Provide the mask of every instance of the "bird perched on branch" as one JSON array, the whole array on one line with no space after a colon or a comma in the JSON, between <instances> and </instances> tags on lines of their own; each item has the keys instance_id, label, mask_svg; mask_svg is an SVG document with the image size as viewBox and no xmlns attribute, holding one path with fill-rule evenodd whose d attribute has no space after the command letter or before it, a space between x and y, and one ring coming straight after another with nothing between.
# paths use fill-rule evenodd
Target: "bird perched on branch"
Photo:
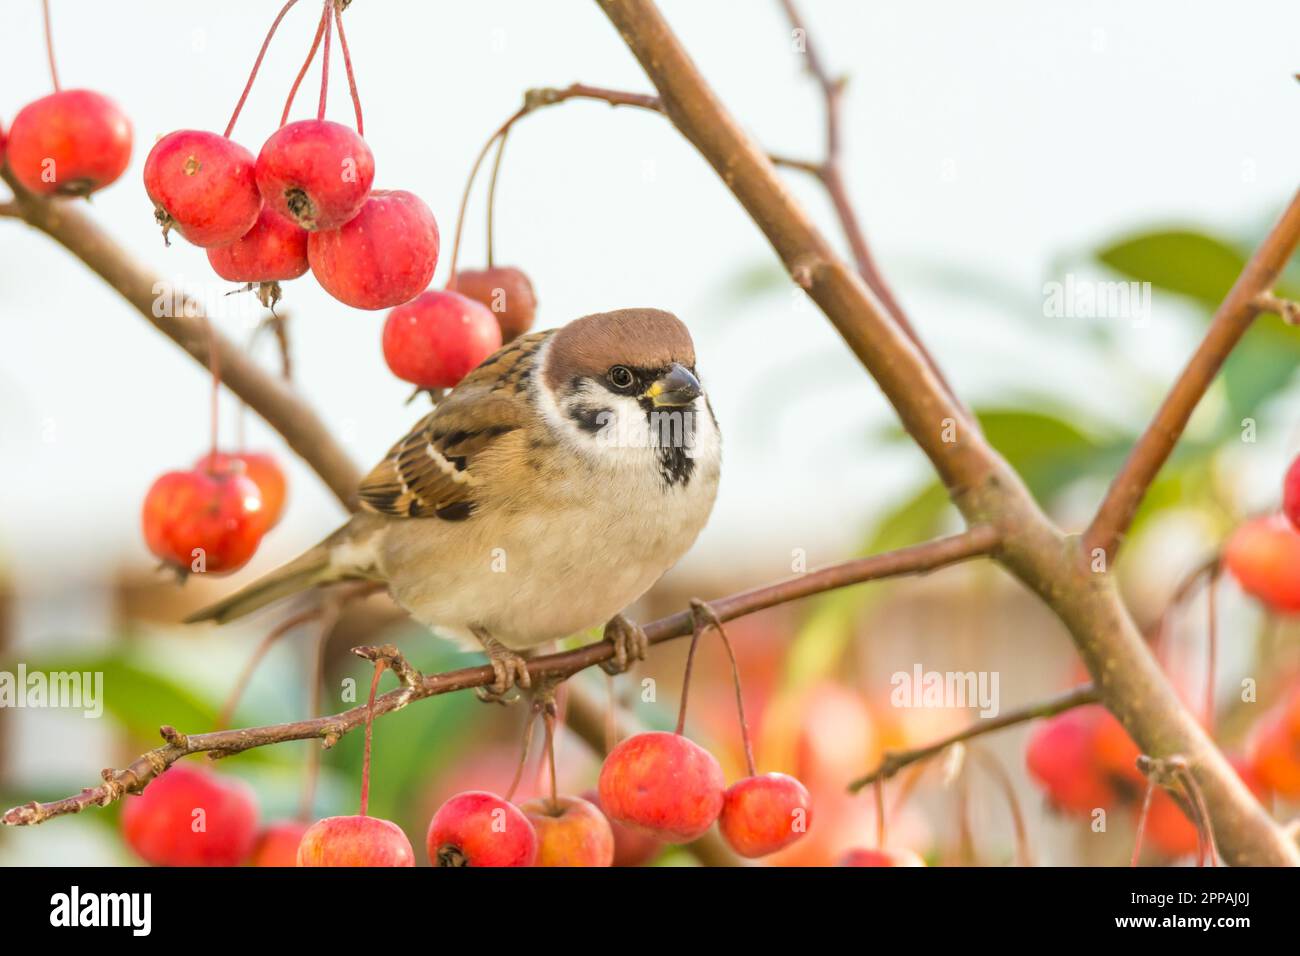
<instances>
[{"instance_id":1,"label":"bird perched on branch","mask_svg":"<svg viewBox=\"0 0 1300 956\"><path fill-rule=\"evenodd\" d=\"M384 582L397 602L423 624L468 646L482 646L496 675L488 696L500 697L517 685L530 687L525 652L606 621L605 637L615 645L612 673L645 656L646 635L621 614L687 551L706 522L715 499L720 466L720 433L697 376L693 343L685 325L669 312L631 309L585 316L561 328L519 337L488 358L438 403L361 482L361 511L308 552L187 620L227 622L304 589L351 579Z\"/></svg>"}]
</instances>

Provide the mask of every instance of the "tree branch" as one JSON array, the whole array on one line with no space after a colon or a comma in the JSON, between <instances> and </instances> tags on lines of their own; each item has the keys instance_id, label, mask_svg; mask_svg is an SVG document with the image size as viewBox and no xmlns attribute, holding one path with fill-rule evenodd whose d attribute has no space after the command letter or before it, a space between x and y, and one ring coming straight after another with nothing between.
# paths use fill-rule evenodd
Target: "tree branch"
<instances>
[{"instance_id":1,"label":"tree branch","mask_svg":"<svg viewBox=\"0 0 1300 956\"><path fill-rule=\"evenodd\" d=\"M897 412L902 425L930 459L969 524L991 524L1002 533L995 558L1035 592L1068 629L1102 699L1145 753L1159 757L1184 754L1202 791L1224 854L1234 865L1300 865L1300 852L1256 801L1193 715L1185 708L1143 640L1111 576L1091 574L1079 538L1065 535L1044 516L1018 474L968 424L925 360L857 273L842 263L782 183L770 161L747 136L713 92L651 0L597 0L658 90L667 115L709 162L769 240L796 282L805 288L859 358Z\"/></svg>"},{"instance_id":2,"label":"tree branch","mask_svg":"<svg viewBox=\"0 0 1300 956\"><path fill-rule=\"evenodd\" d=\"M868 243L859 217L849 196L842 165L842 103L847 77L833 77L821 58L820 52L792 0L779 0L792 29L802 35L806 69L822 91L825 114L825 150L823 160L811 170L821 181L831 202L860 274L920 353L943 388L954 401L960 401L934 358L925 346L910 319L881 272ZM968 419L973 422L975 418L963 409Z\"/></svg>"},{"instance_id":3,"label":"tree branch","mask_svg":"<svg viewBox=\"0 0 1300 956\"><path fill-rule=\"evenodd\" d=\"M976 721L960 731L920 748L886 753L877 767L866 775L851 782L847 788L854 793L881 780L887 780L909 765L935 756L954 744L1035 719L1050 717L1080 706L1097 703L1101 699L1092 684L1085 684L1045 701L1010 711L996 718Z\"/></svg>"},{"instance_id":4,"label":"tree branch","mask_svg":"<svg viewBox=\"0 0 1300 956\"><path fill-rule=\"evenodd\" d=\"M21 219L54 239L85 263L151 323L206 367L210 340L216 342L222 382L284 437L287 444L320 476L337 498L351 510L362 475L311 407L291 387L256 364L244 351L214 330L209 337L208 322L198 304L176 293L171 311L179 314L157 316L155 305L169 284L135 261L73 201L40 198L24 192L6 169L2 174L13 190Z\"/></svg>"},{"instance_id":5,"label":"tree branch","mask_svg":"<svg viewBox=\"0 0 1300 956\"><path fill-rule=\"evenodd\" d=\"M1300 196L1298 192L1246 265L1215 314L1205 336L1116 476L1085 534L1086 550L1103 549L1109 565L1122 535L1127 531L1148 489L1175 446L1194 411L1228 357L1258 314L1269 305L1259 297L1272 287L1300 240Z\"/></svg>"},{"instance_id":6,"label":"tree branch","mask_svg":"<svg viewBox=\"0 0 1300 956\"><path fill-rule=\"evenodd\" d=\"M106 806L128 793L137 793L151 780L183 756L204 752L220 758L263 746L297 740L320 739L330 748L345 734L365 724L367 706L359 706L339 714L276 725L184 735L165 725L160 732L166 744L139 757L122 770L104 770L104 783L68 798L44 804L32 803L10 809L0 819L6 826L31 825L93 806ZM710 602L711 609L724 621L822 592L873 580L924 573L991 552L998 540L992 528L978 527L954 536L825 568ZM393 646L357 649L353 652L369 660L385 659L402 680L402 687L375 699L375 717L400 710L415 700L490 684L496 679L492 668L485 665L425 676L409 664ZM575 650L533 658L527 667L535 682L544 677L562 679L614 657L612 642L600 641ZM644 629L651 645L692 634L691 613L684 612L649 623Z\"/></svg>"}]
</instances>

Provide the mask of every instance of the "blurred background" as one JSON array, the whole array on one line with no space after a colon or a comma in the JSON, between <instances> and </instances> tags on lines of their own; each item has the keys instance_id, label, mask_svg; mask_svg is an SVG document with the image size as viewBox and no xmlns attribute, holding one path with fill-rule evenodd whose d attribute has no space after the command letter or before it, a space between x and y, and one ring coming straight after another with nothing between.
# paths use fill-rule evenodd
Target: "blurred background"
<instances>
[{"instance_id":1,"label":"blurred background","mask_svg":"<svg viewBox=\"0 0 1300 956\"><path fill-rule=\"evenodd\" d=\"M1300 107L1295 46L1300 10L1291 2L864 3L806 0L800 6L831 70L847 74L845 175L881 267L951 379L1043 503L1065 526L1079 530L1250 251L1294 190ZM267 571L334 528L343 512L321 484L256 417L222 398L223 442L273 452L290 473L287 515L246 568L229 579L176 582L157 570L139 534L139 502L157 474L190 464L206 447L209 378L64 250L18 222L0 219L0 670L99 670L106 676L103 719L55 710L0 709L0 803L67 796L155 744L160 722L191 732L209 729L251 651L287 610L218 630L177 626L185 612ZM661 116L576 102L531 115L512 132L497 195L497 257L532 276L544 328L599 310L644 304L673 310L689 324L727 445L715 516L692 552L636 610L642 620L782 576L960 527L922 457L897 431L882 397L817 310L785 277L763 238L705 163ZM757 615L733 626L762 770L799 770L820 808L814 831L785 862L825 863L876 838L871 796L844 797L841 786L892 749L925 743L976 719L973 710L890 707L890 675L911 670L998 672L1003 711L1043 698L1083 678L1063 630L1033 599L997 570L973 564L919 580L861 587ZM648 81L599 10L589 2L357 2L346 19L379 187L417 191L440 219L445 281L457 205L474 154L529 88L575 82L648 92ZM128 174L93 199L92 215L158 275L214 300L227 291L192 245L163 246L139 177L150 143L173 128L223 128L278 3L248 0L212 5L138 0L125 11L88 0L55 0L54 34L64 87L90 86L119 101L135 122L136 151ZM1300 335L1266 318L1234 354L1148 498L1120 568L1137 618L1148 625L1242 517L1276 507L1282 470L1300 448L1295 374ZM777 3L663 0L664 13L728 107L771 152L817 159L823 144L823 107ZM487 708L457 693L388 716L377 726L372 813L398 821L417 842L439 797L467 787L504 789L514 768L522 709ZM382 315L349 310L308 281L285 286L297 386L363 467L375 462L420 413L379 352ZM890 783L890 841L936 862L1008 863L1016 856L1013 818L996 775L950 762L907 784ZM1295 666L1297 632L1227 585L1219 589L1221 739L1234 748ZM1009 776L1036 863L1126 863L1134 825L1118 812L1104 834L1053 808L1024 773L1024 726L981 745ZM341 710L340 682L367 676L347 647L393 639L426 672L477 662L406 622L378 597L352 608L324 642L324 708ZM0 864L130 863L111 808L0 834ZM308 624L277 643L234 712L237 727L306 716L320 635ZM255 151L273 127L315 26L313 3L285 18L234 136ZM37 0L4 0L0 123L50 89ZM712 639L704 644L690 727L736 777L743 767L725 657ZM217 768L252 783L267 821L299 811L308 744L255 750ZM1050 283L1151 282L1150 310L1120 318L1054 313ZM1205 606L1197 594L1172 615L1161 655L1191 697L1203 695ZM361 740L353 734L324 757L313 813L354 813ZM685 641L653 653L657 703L641 701L633 677L617 685L644 724L672 726ZM600 755L568 735L560 740L561 781L573 792L592 786ZM829 236L842 242L831 208L810 177L782 174ZM465 227L461 265L482 265L485 233L482 179ZM263 315L253 302L232 300L218 327L243 340ZM345 82L331 83L331 115L351 123ZM1232 708L1243 676L1259 680L1259 702ZM269 338L256 354L276 368ZM673 850L664 862L699 862Z\"/></svg>"}]
</instances>

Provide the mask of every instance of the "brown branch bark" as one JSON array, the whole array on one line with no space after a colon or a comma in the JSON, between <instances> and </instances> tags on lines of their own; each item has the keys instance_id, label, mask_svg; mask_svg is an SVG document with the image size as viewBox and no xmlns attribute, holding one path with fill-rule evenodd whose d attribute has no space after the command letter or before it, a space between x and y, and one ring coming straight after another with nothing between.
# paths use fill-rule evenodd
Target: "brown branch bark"
<instances>
[{"instance_id":1,"label":"brown branch bark","mask_svg":"<svg viewBox=\"0 0 1300 956\"><path fill-rule=\"evenodd\" d=\"M30 825L95 806L106 806L128 793L138 792L151 780L183 756L205 752L221 758L259 747L295 740L322 739L327 749L345 734L365 724L367 707L359 706L338 714L270 726L185 735L165 726L160 730L166 744L139 757L122 770L104 770L104 783L67 798L43 804L33 803L10 809L0 819L5 825ZM996 533L988 527L978 527L954 536L829 567L711 602L710 607L724 621L822 592L882 578L923 573L988 553L997 543ZM408 664L395 647L360 648L353 651L370 660L383 657L402 680L402 687L375 699L375 717L400 710L413 701L490 684L495 678L492 668L485 665L425 676ZM527 667L535 682L543 678L564 678L614 657L612 643L603 640L571 651L533 658ZM692 617L687 611L649 623L644 629L651 645L692 634Z\"/></svg>"},{"instance_id":2,"label":"brown branch bark","mask_svg":"<svg viewBox=\"0 0 1300 956\"><path fill-rule=\"evenodd\" d=\"M881 780L887 780L909 765L931 758L955 744L1032 720L1054 716L1076 707L1099 702L1099 695L1090 683L1072 689L1051 699L1010 711L996 718L977 721L957 732L925 746L904 751L886 753L876 768L867 774L850 782L848 789L854 793Z\"/></svg>"},{"instance_id":3,"label":"brown branch bark","mask_svg":"<svg viewBox=\"0 0 1300 956\"><path fill-rule=\"evenodd\" d=\"M1147 755L1184 755L1204 795L1222 850L1233 864L1299 865L1300 853L1256 801L1193 716L1185 708L1150 653L1109 575L1089 573L1079 538L1064 535L1041 513L1020 478L971 426L952 428L962 421L961 410L861 277L841 261L784 186L772 165L718 99L651 0L597 0L659 92L666 113L715 170L768 239L795 281L807 289L894 406L905 429L930 459L968 523L994 525L1002 533L996 558L1049 605L1069 630L1101 698Z\"/></svg>"},{"instance_id":4,"label":"brown branch bark","mask_svg":"<svg viewBox=\"0 0 1300 956\"><path fill-rule=\"evenodd\" d=\"M208 321L193 302L184 314L156 316L154 306L167 282L134 260L75 201L43 199L26 193L6 170L3 175L13 190L20 219L56 240L86 264L151 323L205 367L209 361ZM361 473L310 406L286 383L258 366L245 352L218 332L215 339L223 383L283 436L287 444L315 471L345 507L353 508Z\"/></svg>"},{"instance_id":5,"label":"brown branch bark","mask_svg":"<svg viewBox=\"0 0 1300 956\"><path fill-rule=\"evenodd\" d=\"M1261 311L1268 307L1268 300L1260 297L1271 289L1300 240L1300 192L1296 193L1288 207L1256 250L1214 316L1203 339L1111 485L1084 537L1087 550L1102 549L1109 564L1123 534L1127 531L1149 487L1171 453L1193 413L1229 355Z\"/></svg>"}]
</instances>

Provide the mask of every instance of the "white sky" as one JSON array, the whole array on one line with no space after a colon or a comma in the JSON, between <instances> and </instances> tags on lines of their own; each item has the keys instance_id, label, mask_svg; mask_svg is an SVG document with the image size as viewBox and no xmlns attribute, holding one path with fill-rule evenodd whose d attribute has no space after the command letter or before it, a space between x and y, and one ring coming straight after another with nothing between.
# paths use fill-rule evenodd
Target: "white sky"
<instances>
[{"instance_id":1,"label":"white sky","mask_svg":"<svg viewBox=\"0 0 1300 956\"><path fill-rule=\"evenodd\" d=\"M882 265L953 379L975 399L1013 386L1049 388L1090 416L1143 419L1157 397L1129 365L1168 378L1189 347L1173 321L1177 303L1157 300L1154 323L1129 333L1124 356L1084 355L1036 312L1049 265L1127 228L1168 220L1237 229L1275 212L1294 187L1300 146L1299 7L1293 2L803 2L828 62L852 75L845 116L850 184ZM868 426L886 421L881 398L816 311L783 291L738 304L724 293L739 272L773 260L765 242L704 162L659 116L573 103L530 116L512 136L498 200L498 259L526 267L539 291L543 327L600 309L649 304L677 311L695 331L703 370L727 440L722 497L693 560L781 569L798 546L817 564L842 555L881 508L920 471L917 457L873 449ZM0 220L0 560L28 575L102 569L121 556L149 562L137 526L141 496L157 473L189 463L205 445L207 385L202 371L62 250L17 223ZM459 3L358 0L346 16L380 187L413 189L431 205L443 229L445 279L458 196L475 151L529 87L580 82L648 91L638 66L593 3L570 0ZM56 40L64 86L92 86L118 99L136 122L136 151L128 174L94 200L94 214L134 253L168 277L210 282L204 253L180 241L164 250L139 178L152 139L180 126L222 130L277 3L54 0ZM726 103L771 150L814 157L821 145L821 104L795 56L775 1L664 0L664 12ZM344 308L306 278L286 287L300 386L366 467L420 414L402 404L408 389L386 372L378 344L383 315ZM37 0L2 0L0 121L48 89ZM235 134L254 152L272 128L315 25L311 0L287 17ZM324 534L341 515L321 485L295 460L288 517L245 574L258 573ZM939 267L981 275L1025 300L1020 317L935 283ZM471 211L463 262L482 261L482 192ZM817 218L833 231L828 205L809 183L794 180ZM352 122L341 72L332 82L331 117ZM250 418L251 446L282 448ZM297 116L314 108L314 72L300 94ZM233 404L225 404L225 431L233 437Z\"/></svg>"}]
</instances>

